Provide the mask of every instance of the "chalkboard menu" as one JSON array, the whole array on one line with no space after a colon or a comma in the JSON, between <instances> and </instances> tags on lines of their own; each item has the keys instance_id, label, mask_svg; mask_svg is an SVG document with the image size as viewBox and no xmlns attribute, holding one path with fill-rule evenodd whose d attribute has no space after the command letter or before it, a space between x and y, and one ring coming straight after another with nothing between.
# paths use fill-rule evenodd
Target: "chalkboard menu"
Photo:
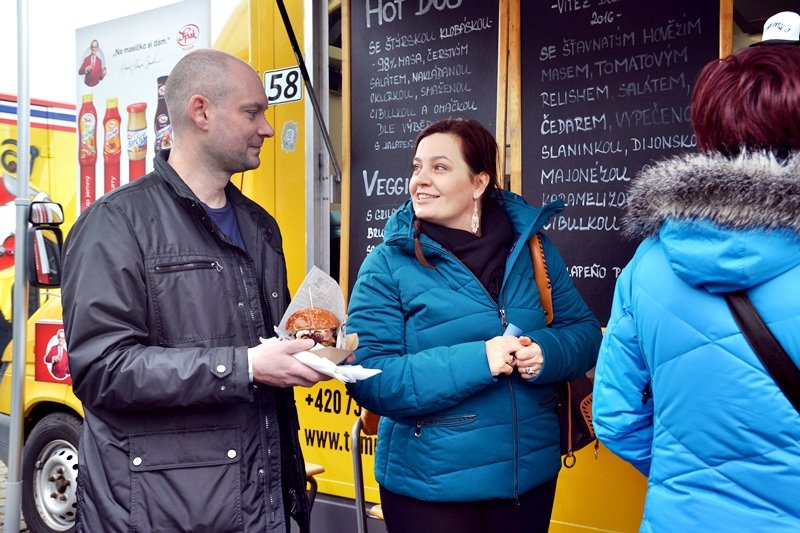
<instances>
[{"instance_id":1,"label":"chalkboard menu","mask_svg":"<svg viewBox=\"0 0 800 533\"><path fill-rule=\"evenodd\" d=\"M680 152L696 150L690 118L690 93L697 74L707 62L719 56L719 2L691 0L649 1L615 0L553 0L545 2L522 1L521 5L523 196L535 206L563 197L568 207L545 227L545 232L554 240L565 259L573 281L603 324L607 323L616 277L632 256L637 244L619 236L629 183L640 170L652 162Z\"/></svg>"},{"instance_id":2,"label":"chalkboard menu","mask_svg":"<svg viewBox=\"0 0 800 533\"><path fill-rule=\"evenodd\" d=\"M365 0L350 3L351 64L350 211L348 290L352 289L359 268L365 257L383 238L383 228L390 215L409 197L408 184L411 174L414 140L417 134L432 121L448 117L467 117L479 120L491 131L495 130L496 115L498 47L498 0Z\"/></svg>"}]
</instances>

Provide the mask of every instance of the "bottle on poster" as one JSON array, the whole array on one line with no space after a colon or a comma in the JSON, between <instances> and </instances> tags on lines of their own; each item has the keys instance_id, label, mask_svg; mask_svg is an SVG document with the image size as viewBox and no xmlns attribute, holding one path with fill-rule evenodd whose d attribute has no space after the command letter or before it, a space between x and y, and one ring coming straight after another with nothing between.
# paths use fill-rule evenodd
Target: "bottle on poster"
<instances>
[{"instance_id":1,"label":"bottle on poster","mask_svg":"<svg viewBox=\"0 0 800 533\"><path fill-rule=\"evenodd\" d=\"M143 102L127 105L128 118L127 127L128 155L129 159L129 182L143 176L146 172L147 132L147 125L146 112L147 104Z\"/></svg>"},{"instance_id":2,"label":"bottle on poster","mask_svg":"<svg viewBox=\"0 0 800 533\"><path fill-rule=\"evenodd\" d=\"M120 132L121 124L121 118L118 109L118 98L108 98L106 101L106 109L103 121L104 139L103 153L104 157L104 192L109 192L119 186L121 146L121 136Z\"/></svg>"},{"instance_id":3,"label":"bottle on poster","mask_svg":"<svg viewBox=\"0 0 800 533\"><path fill-rule=\"evenodd\" d=\"M78 155L80 170L80 205L82 211L94 202L96 194L95 190L96 176L97 146L97 113L93 101L93 94L89 93L82 96L82 104L78 117L79 141L79 151Z\"/></svg>"},{"instance_id":4,"label":"bottle on poster","mask_svg":"<svg viewBox=\"0 0 800 533\"><path fill-rule=\"evenodd\" d=\"M158 76L157 83L157 93L158 99L154 119L155 136L154 147L154 152L157 156L161 149L167 149L171 148L172 129L164 96L165 86L168 76Z\"/></svg>"}]
</instances>

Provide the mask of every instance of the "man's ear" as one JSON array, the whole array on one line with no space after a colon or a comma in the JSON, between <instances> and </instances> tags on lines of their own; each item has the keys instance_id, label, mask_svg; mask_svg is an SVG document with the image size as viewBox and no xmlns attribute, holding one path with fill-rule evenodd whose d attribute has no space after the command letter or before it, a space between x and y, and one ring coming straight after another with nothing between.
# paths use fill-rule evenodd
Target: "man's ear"
<instances>
[{"instance_id":1,"label":"man's ear","mask_svg":"<svg viewBox=\"0 0 800 533\"><path fill-rule=\"evenodd\" d=\"M207 98L201 95L195 94L190 97L188 104L189 117L198 129L204 130L208 130L210 103Z\"/></svg>"}]
</instances>

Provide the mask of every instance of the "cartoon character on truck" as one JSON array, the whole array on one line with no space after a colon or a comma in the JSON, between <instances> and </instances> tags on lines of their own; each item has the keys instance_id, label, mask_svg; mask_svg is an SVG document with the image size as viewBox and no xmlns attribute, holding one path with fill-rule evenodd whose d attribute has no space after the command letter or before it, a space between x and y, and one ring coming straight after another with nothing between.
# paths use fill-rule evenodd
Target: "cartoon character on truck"
<instances>
[{"instance_id":1,"label":"cartoon character on truck","mask_svg":"<svg viewBox=\"0 0 800 533\"><path fill-rule=\"evenodd\" d=\"M56 286L38 288L34 285L28 288L27 357L24 380L23 416L24 420L24 444L22 463L22 508L28 528L35 532L69 531L74 525L75 490L77 486L77 450L82 414L80 403L71 392L66 344L59 341L58 329L62 329L60 293ZM0 212L0 349L3 355L0 364L0 459L8 465L13 381L15 370L12 364L12 297L16 268L28 266L15 255L16 229L17 163L17 102L14 96L0 94ZM72 168L76 167L75 106L32 99L31 105L30 176L27 198L34 203L56 198L63 204L63 213L75 213L75 183ZM58 272L59 240L50 232L37 231L30 234L28 252L34 253L33 242L38 240L40 259L45 259L50 277Z\"/></svg>"}]
</instances>

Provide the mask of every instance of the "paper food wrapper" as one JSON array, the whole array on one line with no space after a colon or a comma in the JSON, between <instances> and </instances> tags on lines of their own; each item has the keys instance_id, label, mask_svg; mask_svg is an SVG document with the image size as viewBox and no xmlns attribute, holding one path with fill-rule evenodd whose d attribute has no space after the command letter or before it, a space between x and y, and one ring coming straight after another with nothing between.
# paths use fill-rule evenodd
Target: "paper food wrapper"
<instances>
[{"instance_id":1,"label":"paper food wrapper","mask_svg":"<svg viewBox=\"0 0 800 533\"><path fill-rule=\"evenodd\" d=\"M339 365L328 358L322 355L326 350L332 349L318 345L308 351L298 352L292 355L297 360L319 372L336 379L344 383L352 383L358 380L366 379L381 372L379 369L366 369L359 365ZM265 339L261 338L261 343L266 344L276 342L280 342L280 338L275 338Z\"/></svg>"},{"instance_id":2,"label":"paper food wrapper","mask_svg":"<svg viewBox=\"0 0 800 533\"><path fill-rule=\"evenodd\" d=\"M297 291L275 331L278 337L282 339L292 339L291 335L286 329L286 323L289 316L299 309L306 307L316 307L325 309L331 312L338 318L340 324L337 334L337 347L329 347L319 346L313 350L315 354L331 361L335 364L339 364L355 351L358 345L358 338L356 334L346 334L344 297L337 282L327 274L316 266L312 266Z\"/></svg>"}]
</instances>

